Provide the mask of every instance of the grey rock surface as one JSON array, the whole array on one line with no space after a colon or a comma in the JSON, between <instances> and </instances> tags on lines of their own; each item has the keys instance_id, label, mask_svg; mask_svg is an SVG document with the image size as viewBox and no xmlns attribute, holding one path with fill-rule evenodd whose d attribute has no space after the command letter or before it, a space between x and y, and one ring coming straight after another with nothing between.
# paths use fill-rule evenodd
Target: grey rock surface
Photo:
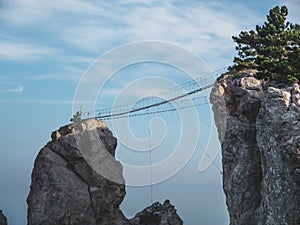
<instances>
[{"instance_id":1,"label":"grey rock surface","mask_svg":"<svg viewBox=\"0 0 300 225\"><path fill-rule=\"evenodd\" d=\"M104 224L115 225L125 225L130 224L118 207L125 197L125 188L121 164L114 159L115 150L117 142L103 122L94 119L90 119L76 124L72 124L62 127L57 131L53 132L52 139L39 153L35 161L32 177L30 192L27 199L28 205L28 225L51 225L60 224L81 225L85 224L92 225Z\"/></svg>"},{"instance_id":2,"label":"grey rock surface","mask_svg":"<svg viewBox=\"0 0 300 225\"><path fill-rule=\"evenodd\" d=\"M286 225L293 225L300 224L300 133L300 92L299 85L278 88L269 83L263 83L253 77L253 71L242 73L240 78L234 78L226 73L217 80L212 90L210 100L213 106L214 115L222 148L223 176L223 187L226 197L226 202L229 213L231 225L264 225L275 225L279 224Z\"/></svg>"},{"instance_id":3,"label":"grey rock surface","mask_svg":"<svg viewBox=\"0 0 300 225\"><path fill-rule=\"evenodd\" d=\"M257 144L261 154L262 168L262 173L263 177L261 191L262 199L259 214L262 218L259 224L289 224L293 225L300 224L300 181L299 183L300 174L300 108L298 103L299 99L299 86L295 84L292 88L280 89L269 87L266 91L265 96L262 100L262 106L259 114L257 118Z\"/></svg>"},{"instance_id":4,"label":"grey rock surface","mask_svg":"<svg viewBox=\"0 0 300 225\"><path fill-rule=\"evenodd\" d=\"M7 219L3 213L1 209L0 211L0 225L7 225Z\"/></svg>"},{"instance_id":5,"label":"grey rock surface","mask_svg":"<svg viewBox=\"0 0 300 225\"><path fill-rule=\"evenodd\" d=\"M32 176L32 181L29 194L27 198L28 208L28 225L131 225L130 221L125 217L119 207L125 196L125 182L122 173L122 165L114 159L117 141L109 130L104 122L94 119L89 119L64 126L52 133L52 140L44 147L40 151L35 161ZM166 208L165 214L159 211L161 215L161 224L178 224L172 222L178 220L178 216L175 209L167 202L161 207Z\"/></svg>"},{"instance_id":6,"label":"grey rock surface","mask_svg":"<svg viewBox=\"0 0 300 225\"><path fill-rule=\"evenodd\" d=\"M133 225L181 225L184 223L183 222L178 215L175 208L170 202L169 200L164 200L166 201L162 204L161 204L157 202L146 208L142 211L136 214L136 216L129 221Z\"/></svg>"}]
</instances>

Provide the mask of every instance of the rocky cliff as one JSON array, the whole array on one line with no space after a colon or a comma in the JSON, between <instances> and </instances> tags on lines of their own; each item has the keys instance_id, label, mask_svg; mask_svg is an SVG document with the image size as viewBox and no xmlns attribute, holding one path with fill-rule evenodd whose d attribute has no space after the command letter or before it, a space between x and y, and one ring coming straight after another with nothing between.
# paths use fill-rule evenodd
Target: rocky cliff
<instances>
[{"instance_id":1,"label":"rocky cliff","mask_svg":"<svg viewBox=\"0 0 300 225\"><path fill-rule=\"evenodd\" d=\"M114 158L117 141L109 130L104 122L94 119L88 119L80 122L67 125L52 133L52 140L45 147L41 149L35 161L32 176L32 181L29 194L27 199L28 207L28 225L103 225L131 225L129 221L123 214L119 207L125 196L125 184L122 172L122 165ZM169 217L177 216L176 211L175 214L169 215Z\"/></svg>"},{"instance_id":2,"label":"rocky cliff","mask_svg":"<svg viewBox=\"0 0 300 225\"><path fill-rule=\"evenodd\" d=\"M295 225L300 224L300 92L299 85L285 86L279 84L257 80L253 76L254 70L240 74L237 78L226 73L218 78L212 90L210 98L222 148L223 176L223 187L226 197L226 202L229 212L231 225Z\"/></svg>"},{"instance_id":3,"label":"rocky cliff","mask_svg":"<svg viewBox=\"0 0 300 225\"><path fill-rule=\"evenodd\" d=\"M170 204L169 200L167 200L162 204L161 204L157 202L138 213L137 213L135 217L130 220L131 225L181 225L184 223L183 222L179 216L177 215L176 210L173 205Z\"/></svg>"},{"instance_id":4,"label":"rocky cliff","mask_svg":"<svg viewBox=\"0 0 300 225\"><path fill-rule=\"evenodd\" d=\"M7 219L2 212L2 210L0 210L0 225L7 225Z\"/></svg>"}]
</instances>

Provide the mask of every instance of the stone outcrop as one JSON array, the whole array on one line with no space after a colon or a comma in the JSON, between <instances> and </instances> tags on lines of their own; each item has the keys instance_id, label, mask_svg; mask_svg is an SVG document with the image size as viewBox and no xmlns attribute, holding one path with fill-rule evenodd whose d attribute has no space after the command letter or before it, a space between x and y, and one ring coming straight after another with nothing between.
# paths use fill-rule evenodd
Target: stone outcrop
<instances>
[{"instance_id":1,"label":"stone outcrop","mask_svg":"<svg viewBox=\"0 0 300 225\"><path fill-rule=\"evenodd\" d=\"M119 206L125 195L125 187L122 175L122 167L120 163L114 160L114 155L117 142L110 132L107 128L106 124L98 120L90 119L77 124L71 124L63 127L52 133L52 141L47 144L39 153L35 161L34 168L32 174L32 181L29 195L27 199L28 205L28 224L33 225L76 224L80 225L85 224L94 225L98 224L125 225L129 224L127 220L119 209ZM100 171L101 167L105 172Z\"/></svg>"},{"instance_id":2,"label":"stone outcrop","mask_svg":"<svg viewBox=\"0 0 300 225\"><path fill-rule=\"evenodd\" d=\"M162 204L161 204L157 202L138 213L137 213L135 217L130 220L131 225L181 225L184 223L183 222L177 214L176 210L173 205L170 204L169 200L167 200Z\"/></svg>"},{"instance_id":3,"label":"stone outcrop","mask_svg":"<svg viewBox=\"0 0 300 225\"><path fill-rule=\"evenodd\" d=\"M226 197L226 202L229 212L231 225L275 225L279 224L286 225L293 225L300 224L300 92L299 85L285 86L258 80L253 77L254 70L240 74L238 79L228 74L222 75L216 82L212 90L210 98L222 148L223 176L223 187Z\"/></svg>"},{"instance_id":4,"label":"stone outcrop","mask_svg":"<svg viewBox=\"0 0 300 225\"><path fill-rule=\"evenodd\" d=\"M0 211L0 225L7 225L7 219L3 213L1 209Z\"/></svg>"},{"instance_id":5,"label":"stone outcrop","mask_svg":"<svg viewBox=\"0 0 300 225\"><path fill-rule=\"evenodd\" d=\"M64 126L52 133L52 140L44 147L40 151L35 161L32 176L32 181L29 194L27 198L28 208L28 225L103 225L131 225L129 221L123 214L119 207L125 196L125 182L122 173L122 167L120 163L114 159L117 141L104 122L94 119L88 119L82 121Z\"/></svg>"}]
</instances>

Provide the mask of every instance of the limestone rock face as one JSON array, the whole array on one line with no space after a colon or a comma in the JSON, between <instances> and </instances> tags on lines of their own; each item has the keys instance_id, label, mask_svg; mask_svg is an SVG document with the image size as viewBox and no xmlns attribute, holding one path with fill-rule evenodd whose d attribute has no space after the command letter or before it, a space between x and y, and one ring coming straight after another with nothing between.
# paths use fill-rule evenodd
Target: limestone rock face
<instances>
[{"instance_id":1,"label":"limestone rock face","mask_svg":"<svg viewBox=\"0 0 300 225\"><path fill-rule=\"evenodd\" d=\"M259 224L300 224L300 117L299 96L299 86L294 84L294 87L286 89L278 89L269 87L262 102L262 106L259 114L257 118L257 144L261 154L262 168L262 174L265 179L262 180L261 195L263 196L259 213L259 215L263 215L263 219Z\"/></svg>"},{"instance_id":2,"label":"limestone rock face","mask_svg":"<svg viewBox=\"0 0 300 225\"><path fill-rule=\"evenodd\" d=\"M7 225L7 219L2 212L2 210L0 210L0 225Z\"/></svg>"},{"instance_id":3,"label":"limestone rock face","mask_svg":"<svg viewBox=\"0 0 300 225\"><path fill-rule=\"evenodd\" d=\"M123 213L119 210L119 206L125 195L125 188L121 164L114 159L114 155L117 142L103 122L94 119L90 119L76 124L71 124L63 127L52 133L52 141L47 144L39 153L35 161L32 177L30 192L27 199L28 207L28 225L53 225L58 224L81 225L85 224L92 225L104 224L115 225L125 225L129 224L128 220L124 217Z\"/></svg>"},{"instance_id":4,"label":"limestone rock face","mask_svg":"<svg viewBox=\"0 0 300 225\"><path fill-rule=\"evenodd\" d=\"M87 119L74 124L70 124L62 127L52 133L52 140L44 147L40 151L35 161L32 176L32 181L29 194L27 198L28 208L28 225L131 225L130 221L125 217L119 207L125 196L125 182L122 173L122 167L120 163L114 159L117 141L109 130L104 122L94 119ZM177 221L181 221L172 205L167 201L160 207L152 207L150 212L160 216L160 224L166 224L178 225ZM135 225L145 223L134 223Z\"/></svg>"},{"instance_id":5,"label":"limestone rock face","mask_svg":"<svg viewBox=\"0 0 300 225\"><path fill-rule=\"evenodd\" d=\"M138 213L137 213L135 217L130 220L131 225L181 225L184 223L183 222L178 215L174 206L170 204L169 200L164 200L166 201L162 204L161 204L157 202Z\"/></svg>"},{"instance_id":6,"label":"limestone rock face","mask_svg":"<svg viewBox=\"0 0 300 225\"><path fill-rule=\"evenodd\" d=\"M300 123L300 90L297 83L290 87L283 87L279 88L272 84L262 82L254 78L252 72L242 73L240 78L234 78L226 74L222 75L216 82L212 90L210 100L212 104L216 123L222 148L223 174L223 186L226 197L226 202L229 212L231 225L275 225L279 224L288 225L300 224Z\"/></svg>"}]
</instances>

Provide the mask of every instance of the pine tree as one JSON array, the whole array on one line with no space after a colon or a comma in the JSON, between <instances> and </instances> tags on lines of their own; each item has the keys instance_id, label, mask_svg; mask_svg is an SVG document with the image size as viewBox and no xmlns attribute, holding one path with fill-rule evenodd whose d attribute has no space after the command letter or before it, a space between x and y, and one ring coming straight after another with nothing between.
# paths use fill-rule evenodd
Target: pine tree
<instances>
[{"instance_id":1,"label":"pine tree","mask_svg":"<svg viewBox=\"0 0 300 225\"><path fill-rule=\"evenodd\" d=\"M247 69L257 69L256 77L260 79L266 78L283 83L290 83L300 80L300 60L299 62L300 52L299 48L300 42L300 25L286 22L286 18L288 14L288 10L286 6L281 7L277 6L270 10L267 20L262 26L257 25L255 30L245 31L241 32L238 37L233 36L234 43L237 43L236 49L238 52L238 57L234 57L234 65L228 69L232 72Z\"/></svg>"}]
</instances>

